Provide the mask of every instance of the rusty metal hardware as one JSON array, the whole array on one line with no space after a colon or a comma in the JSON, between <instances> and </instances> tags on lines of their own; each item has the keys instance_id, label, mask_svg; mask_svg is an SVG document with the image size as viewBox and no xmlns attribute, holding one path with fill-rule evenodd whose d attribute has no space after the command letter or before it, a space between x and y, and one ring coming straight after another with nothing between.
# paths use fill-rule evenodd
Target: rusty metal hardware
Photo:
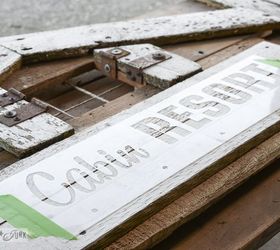
<instances>
[{"instance_id":1,"label":"rusty metal hardware","mask_svg":"<svg viewBox=\"0 0 280 250\"><path fill-rule=\"evenodd\" d=\"M17 102L25 98L25 95L22 93L13 88L11 88L6 92L0 95L0 107L4 107Z\"/></svg>"},{"instance_id":2,"label":"rusty metal hardware","mask_svg":"<svg viewBox=\"0 0 280 250\"><path fill-rule=\"evenodd\" d=\"M9 127L11 127L23 122L45 112L47 109L47 105L44 104L37 99L33 98L30 103L23 104L22 103L20 107L13 110L8 110L1 115L0 116L0 123L5 125Z\"/></svg>"},{"instance_id":3,"label":"rusty metal hardware","mask_svg":"<svg viewBox=\"0 0 280 250\"><path fill-rule=\"evenodd\" d=\"M114 79L118 78L117 77L117 60L121 58L130 54L131 53L121 48L114 48L112 49L111 49L104 51L101 52L102 61L100 64L101 70L108 76Z\"/></svg>"},{"instance_id":4,"label":"rusty metal hardware","mask_svg":"<svg viewBox=\"0 0 280 250\"><path fill-rule=\"evenodd\" d=\"M171 55L168 54L161 51L158 51L135 59L127 62L125 66L125 72L127 76L128 79L134 82L138 83L143 84L143 70L152 66L160 63L171 58Z\"/></svg>"},{"instance_id":5,"label":"rusty metal hardware","mask_svg":"<svg viewBox=\"0 0 280 250\"><path fill-rule=\"evenodd\" d=\"M139 87L143 86L143 70L160 63L171 58L171 55L159 49L151 53L145 55L134 59L130 58L122 58L134 53L119 47L114 48L97 50L97 55L95 61L97 68L102 71L106 75L113 79L121 79L122 81L134 86ZM123 74L120 78L118 75L118 70Z\"/></svg>"}]
</instances>

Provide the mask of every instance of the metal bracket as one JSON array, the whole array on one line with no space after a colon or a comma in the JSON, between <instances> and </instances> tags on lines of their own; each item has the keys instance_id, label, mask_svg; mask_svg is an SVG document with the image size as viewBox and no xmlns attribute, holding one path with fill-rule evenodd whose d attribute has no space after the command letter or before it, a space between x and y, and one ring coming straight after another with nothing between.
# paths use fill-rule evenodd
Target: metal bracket
<instances>
[{"instance_id":1,"label":"metal bracket","mask_svg":"<svg viewBox=\"0 0 280 250\"><path fill-rule=\"evenodd\" d=\"M0 116L0 123L1 123L9 127L11 127L23 122L45 112L47 110L47 106L39 101L38 99L34 98L33 98L30 103L23 104L22 103L20 107L13 110L8 110L1 115Z\"/></svg>"},{"instance_id":2,"label":"metal bracket","mask_svg":"<svg viewBox=\"0 0 280 250\"><path fill-rule=\"evenodd\" d=\"M25 98L25 95L22 93L13 88L11 88L6 92L0 95L0 107L4 107L19 101Z\"/></svg>"},{"instance_id":3,"label":"metal bracket","mask_svg":"<svg viewBox=\"0 0 280 250\"><path fill-rule=\"evenodd\" d=\"M119 47L108 49L99 49L94 52L95 62L97 69L101 70L106 75L113 79L116 79L127 83L133 86L138 87L142 87L144 84L144 76L143 71L148 68L154 65L158 64L173 57L168 53L163 51L159 48L153 47L150 48L150 53L147 53L147 49L143 52L135 50L136 47L142 45L135 45L135 49L133 46L131 52L121 47ZM144 52L144 56L139 57L139 55L143 54ZM126 58L122 58L131 55L129 54L133 55Z\"/></svg>"},{"instance_id":4,"label":"metal bracket","mask_svg":"<svg viewBox=\"0 0 280 250\"><path fill-rule=\"evenodd\" d=\"M104 51L101 52L102 61L101 64L101 68L103 65L103 68L101 70L108 76L114 79L117 79L117 61L118 59L128 55L131 53L121 48L114 48L112 49L111 49Z\"/></svg>"}]
</instances>

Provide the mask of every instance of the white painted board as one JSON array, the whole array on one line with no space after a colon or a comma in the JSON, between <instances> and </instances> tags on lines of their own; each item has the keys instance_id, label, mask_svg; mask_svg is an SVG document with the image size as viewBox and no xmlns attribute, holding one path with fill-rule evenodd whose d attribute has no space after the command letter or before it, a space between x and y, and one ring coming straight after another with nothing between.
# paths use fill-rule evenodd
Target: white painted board
<instances>
[{"instance_id":1,"label":"white painted board","mask_svg":"<svg viewBox=\"0 0 280 250\"><path fill-rule=\"evenodd\" d=\"M15 52L4 47L0 46L0 81L3 81L5 77L15 70L16 69L20 67L21 63L21 55L16 53Z\"/></svg>"},{"instance_id":2,"label":"white painted board","mask_svg":"<svg viewBox=\"0 0 280 250\"><path fill-rule=\"evenodd\" d=\"M226 8L230 7L239 8L244 8L262 11L268 14L270 14L279 17L280 15L280 1L278 0L199 0L197 1L202 2L215 7L222 7Z\"/></svg>"},{"instance_id":3,"label":"white painted board","mask_svg":"<svg viewBox=\"0 0 280 250\"><path fill-rule=\"evenodd\" d=\"M0 147L9 152L15 155L20 158L28 156L49 145L65 138L73 134L74 131L72 126L48 113L43 113L11 127L9 127L4 124L0 123ZM2 115L7 111L11 111L21 107L29 102L22 100L10 105L4 107L0 107L0 115ZM0 87L0 95L8 91ZM0 164L1 167L1 161Z\"/></svg>"},{"instance_id":4,"label":"white painted board","mask_svg":"<svg viewBox=\"0 0 280 250\"><path fill-rule=\"evenodd\" d=\"M22 55L25 60L38 61L55 59L73 56L80 56L88 53L90 49L106 47L118 45L142 43L149 42L158 45L194 40L208 39L214 37L242 34L246 34L258 31L275 29L280 27L280 18L268 16L262 12L250 9L234 9L211 11L181 15L153 18L142 20L137 20L122 22L98 24L37 33L0 38L0 44Z\"/></svg>"},{"instance_id":5,"label":"white painted board","mask_svg":"<svg viewBox=\"0 0 280 250\"><path fill-rule=\"evenodd\" d=\"M23 163L19 164L26 169L3 180L0 184L0 194L12 194L78 237L78 241L69 243L74 248L79 248L93 243L129 218L172 190L177 186L193 178L218 160L266 130L280 121L280 75L279 68L265 64L261 61L268 55L279 56L275 49L279 51L279 46L263 43L251 51L262 51L262 57L256 53L249 53L233 63L229 62L226 67L217 67L210 71L207 78L201 80L195 84L188 86L188 80L181 84L185 87L180 91L110 127L101 131L74 145L38 162L33 167L28 167ZM131 148L135 149L134 154L130 155L133 162L128 166L123 166L128 162L119 154L128 153ZM14 166L1 175L5 175L9 172L20 171ZM71 177L77 182L66 189L63 185L72 183ZM163 133L149 133L148 130L159 130L160 126ZM88 232L87 236L78 236L82 231ZM215 89L220 94L212 94ZM114 156L119 162L109 158ZM168 113L172 108L175 113ZM107 152L107 158L103 155ZM42 201L45 197L49 198Z\"/></svg>"}]
</instances>

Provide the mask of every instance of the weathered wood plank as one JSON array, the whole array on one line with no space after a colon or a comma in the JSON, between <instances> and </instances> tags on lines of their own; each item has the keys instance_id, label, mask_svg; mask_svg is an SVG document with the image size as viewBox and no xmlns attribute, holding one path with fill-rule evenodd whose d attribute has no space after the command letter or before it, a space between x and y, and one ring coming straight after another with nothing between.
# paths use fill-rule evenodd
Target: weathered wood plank
<instances>
[{"instance_id":1,"label":"weathered wood plank","mask_svg":"<svg viewBox=\"0 0 280 250\"><path fill-rule=\"evenodd\" d=\"M268 14L273 15L279 17L280 15L280 4L278 0L196 0L198 1L206 4L212 7L221 8L233 8L231 7L238 8L244 8L262 11Z\"/></svg>"},{"instance_id":2,"label":"weathered wood plank","mask_svg":"<svg viewBox=\"0 0 280 250\"><path fill-rule=\"evenodd\" d=\"M204 182L169 205L118 240L107 248L108 250L119 249L148 249L155 245L170 235L178 228L198 215L214 204L220 199L239 186L250 177L262 170L272 162L280 157L280 132L247 153L239 159L209 178ZM249 203L245 205L242 197L242 207L237 208L234 204L226 207L233 213L229 216L225 216L227 222L222 225L216 222L225 220L216 218L214 222L207 222L208 226L205 229L194 231L195 238L189 231L189 236L185 235L185 240L183 239L180 245L182 249L205 249L206 245L210 249L228 249L229 243L232 249L243 248L246 243L249 239L248 235L252 235L259 230L255 229L243 230L245 241L234 239L238 233L228 233L234 228L238 227L239 231L248 223L247 219L254 218L254 221L263 221L266 209L260 209L264 206L257 206L253 205L256 201L255 197L260 197L261 192L252 196L249 192L251 198ZM249 213L244 212L245 209L251 210L253 207L257 208L262 219L258 220ZM245 215L243 219L237 220L232 214ZM228 237L233 237L231 240L223 238L225 230ZM258 183L260 185L259 190L269 190ZM229 223L228 218L234 218L233 223ZM242 243L236 247L232 247L237 242ZM209 228L214 226L215 230ZM276 212L276 207L272 209ZM250 237L250 241L255 237ZM176 247L174 245L168 249ZM264 203L270 206L270 203ZM240 225L244 222L244 226ZM219 224L220 228L216 228ZM216 236L213 237L212 233Z\"/></svg>"},{"instance_id":3,"label":"weathered wood plank","mask_svg":"<svg viewBox=\"0 0 280 250\"><path fill-rule=\"evenodd\" d=\"M220 61L226 60L227 59L237 54L242 52L251 47L263 41L265 41L261 38L255 37L257 38L253 38L245 39L244 40L239 42L212 55L208 57L203 58L199 60L198 59L198 63L203 67L201 68L206 69L215 65Z\"/></svg>"},{"instance_id":4,"label":"weathered wood plank","mask_svg":"<svg viewBox=\"0 0 280 250\"><path fill-rule=\"evenodd\" d=\"M21 158L31 154L49 145L67 137L73 134L73 129L71 126L57 118L47 113L44 113L29 120L27 120L17 125L10 127L0 123L0 146L7 151ZM5 107L0 108L0 115L9 110L13 110L27 103L26 101L19 101L19 102ZM6 92L4 89L0 88L0 95Z\"/></svg>"},{"instance_id":5,"label":"weathered wood plank","mask_svg":"<svg viewBox=\"0 0 280 250\"><path fill-rule=\"evenodd\" d=\"M18 54L2 46L0 46L0 84L6 78L13 72L21 66L21 55Z\"/></svg>"},{"instance_id":6,"label":"weathered wood plank","mask_svg":"<svg viewBox=\"0 0 280 250\"><path fill-rule=\"evenodd\" d=\"M195 40L207 39L215 37L229 36L233 34L246 34L258 31L277 29L280 27L279 18L265 15L261 12L252 10L240 9L231 9L227 10L212 11L182 15L131 21L105 24L99 24L45 32L9 37L0 39L0 44L17 52L23 56L26 61L38 61L62 58L72 56L77 56L86 54L91 50L95 48L106 47L120 45L150 42L156 45L175 43L186 41Z\"/></svg>"},{"instance_id":7,"label":"weathered wood plank","mask_svg":"<svg viewBox=\"0 0 280 250\"><path fill-rule=\"evenodd\" d=\"M165 47L165 49L173 51L192 60L196 60L206 69L243 51L262 41L262 38L248 37L226 38L219 42L220 39L216 39L212 41L200 41L196 47L197 42L193 43L188 43L172 46ZM91 126L132 106L160 92L160 90L151 86L146 86L131 93L129 93L115 100L96 109L83 114L69 122L75 129L80 131L85 128ZM204 52L203 54L198 54L196 53L201 47Z\"/></svg>"},{"instance_id":8,"label":"weathered wood plank","mask_svg":"<svg viewBox=\"0 0 280 250\"><path fill-rule=\"evenodd\" d=\"M63 82L83 73L94 69L94 63L92 57L83 57L85 58L70 59L58 60L58 61L42 63L23 67L22 69L18 71L13 73L10 77L3 82L1 86L6 89L14 88L20 91L29 97L34 97L41 98L39 97L49 98L59 94L63 91L67 90L67 86L61 86ZM68 85L68 89L70 88Z\"/></svg>"},{"instance_id":9,"label":"weathered wood plank","mask_svg":"<svg viewBox=\"0 0 280 250\"><path fill-rule=\"evenodd\" d=\"M118 79L128 83L135 84L133 81L129 80L126 75L127 67L129 66L133 66L133 61L142 59L139 66L143 67L143 85L149 84L163 89L167 88L174 84L183 80L200 71L201 71L201 66L194 62L183 57L177 55L173 53L168 52L162 49L151 44L143 44L139 45L135 45L125 46L118 47L130 53L130 54L117 60ZM145 58L154 53L164 53L165 57L170 56L170 58L157 64L148 67L142 66L145 61ZM101 64L100 70L103 70L104 65L102 63L103 58L102 56L104 52L114 48L107 48L105 49L98 49L94 51L94 58L97 65ZM118 74L123 73L121 78Z\"/></svg>"},{"instance_id":10,"label":"weathered wood plank","mask_svg":"<svg viewBox=\"0 0 280 250\"><path fill-rule=\"evenodd\" d=\"M176 232L179 237L169 245L164 242L154 249L162 249L161 246L165 246L169 249L179 250L180 249L188 249L192 250L209 249L221 250L226 249L257 249L261 246L277 233L280 229L280 204L279 200L280 192L279 186L280 172L280 162L279 160L266 168L263 172L256 176L238 190L226 198L207 214L202 215L198 220L183 227ZM279 146L279 137L277 143Z\"/></svg>"},{"instance_id":11,"label":"weathered wood plank","mask_svg":"<svg viewBox=\"0 0 280 250\"><path fill-rule=\"evenodd\" d=\"M143 101L156 94L160 92L160 89L156 88L152 86L145 86L144 88L138 89L131 93L126 94L114 100L107 104L105 104L91 111L87 112L80 116L68 122L78 131L81 131L86 128L93 125L121 112L122 111L127 109L134 105Z\"/></svg>"},{"instance_id":12,"label":"weathered wood plank","mask_svg":"<svg viewBox=\"0 0 280 250\"><path fill-rule=\"evenodd\" d=\"M71 89L71 87L67 84L62 84L66 81L74 85L79 83L79 85L91 82L101 77L101 72L96 71L94 72L88 72L68 80L69 77L90 69L92 64L93 57L81 57L81 58L57 60L58 61L40 63L24 66L19 70L15 72L2 83L2 87L6 89L15 88L30 97L44 98L44 100L53 98ZM247 36L228 37L221 39L215 39L207 41L192 42L164 47L167 50L194 61L200 60L229 46L245 39L250 39L251 35ZM217 58L217 60L211 60L215 63L217 63L221 60ZM203 63L204 69L206 68L205 63L200 61L199 63ZM258 36L262 36L259 33Z\"/></svg>"},{"instance_id":13,"label":"weathered wood plank","mask_svg":"<svg viewBox=\"0 0 280 250\"><path fill-rule=\"evenodd\" d=\"M171 201L190 188L199 183L274 133L279 130L279 76L275 67L265 66L259 62L261 56L272 58L280 57L278 46L267 43L262 43L253 48L163 92L142 104L138 105L114 118L95 127L91 132L93 137L88 131L64 142L63 147L67 147L86 137L88 139L42 161L46 157L58 149L59 145L52 146L48 150L8 168L4 171L0 172L2 181L0 185L2 193L12 193L36 209L79 237L79 241L71 242L66 244L62 241L49 239L29 241L28 248L35 247L38 242L42 245L55 243L59 247L66 247L79 248L94 244L106 244L120 233L111 229L122 223L122 229L128 229L165 204ZM247 73L251 76L257 77L259 81L245 89L234 85L239 91L230 90L231 97L223 98L223 95L214 95L215 100L231 106L232 113L213 121L207 126L196 131L196 126L192 129L189 138L180 140L183 130L172 130L178 134L179 143L172 145L165 145L163 141L173 138L169 131L158 138L142 137L144 131L137 133L125 124L134 124L139 118L143 119L148 115L164 119L162 104L174 105L183 97L196 93L203 86L207 87L213 82L220 82L228 74L246 71L248 65L252 65L252 59L258 67L274 73L270 74L264 71ZM52 206L47 200L54 199L58 202L65 202L65 188L58 190L54 187L65 180L65 173L72 167L81 167L82 159L92 164L98 159L104 161L101 150L109 152L116 151L126 145L131 145L137 148L131 152L147 155L140 162L140 166L132 164L132 168L122 169L117 169L119 175L110 177L115 180L106 182L102 189L95 190L94 195L77 191L76 199L68 208ZM41 178L28 190L25 177L34 174L34 169L56 176L51 186ZM41 202L29 191L39 185L42 191L47 193L48 199ZM179 122L174 120L176 113L166 119L177 129L187 128ZM69 179L70 184L75 190L85 183L78 176L74 184ZM14 181L26 188L26 192L12 188ZM232 103L236 94L242 99L244 104ZM58 157L63 163L59 169L52 167L57 163ZM114 165L118 162L107 156L106 163L108 159ZM267 81L263 88L257 84L263 81ZM137 149L142 146L150 155ZM73 161L75 155L79 156L81 160ZM135 115L131 115L144 108L148 108ZM270 90L266 88L272 83L274 87ZM160 151L164 144L167 151ZM105 204L99 201L99 194L102 201L106 200ZM245 93L252 95L248 100ZM133 202L131 195L137 195ZM138 214L142 209L146 209L144 213ZM157 200L164 195L165 200ZM107 190L104 198L103 188ZM92 215L92 203L95 209ZM128 217L136 219L127 221ZM15 175L19 170L18 165L22 171ZM248 118L240 120L240 116ZM69 222L69 216L74 219ZM269 104L266 100L273 100ZM251 112L257 108L258 112ZM180 185L180 189L173 190ZM117 210L118 205L123 208ZM230 126L237 123L239 126ZM99 156L95 154L98 149ZM89 214L85 209L90 209ZM160 115L157 109L161 109ZM196 119L202 118L196 115ZM35 164L32 168L29 164ZM82 207L84 213L80 213ZM155 184L154 180L161 185Z\"/></svg>"}]
</instances>

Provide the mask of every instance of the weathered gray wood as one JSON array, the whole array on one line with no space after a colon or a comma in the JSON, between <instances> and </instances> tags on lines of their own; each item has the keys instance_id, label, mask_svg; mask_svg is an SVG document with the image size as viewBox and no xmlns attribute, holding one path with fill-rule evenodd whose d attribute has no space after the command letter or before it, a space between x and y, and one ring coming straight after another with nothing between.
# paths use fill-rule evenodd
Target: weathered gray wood
<instances>
[{"instance_id":1,"label":"weathered gray wood","mask_svg":"<svg viewBox=\"0 0 280 250\"><path fill-rule=\"evenodd\" d=\"M153 204L153 210L160 209L164 202L160 205L157 198L164 196L169 202L183 191L183 189L178 189L174 192L168 193L172 189L183 183L189 188L198 183L208 176L229 163L266 138L279 130L279 98L276 93L274 102L265 102L258 106L258 112L255 112L256 106L253 105L252 112L247 112L245 118L240 120L240 114L241 110L235 113L238 118L238 122L233 125L232 130L244 122L251 124L251 120L244 119L249 115L251 117L264 111L271 112L278 109L277 111L267 116L259 122L226 141L220 146L195 162L189 165L169 178L140 196L136 199L88 229L83 236L80 236L78 241L65 242L59 239L52 239L54 238L31 240L26 244L22 243L22 247L39 249L43 246L55 246L58 248L69 248L73 249L80 248L93 244L93 239L98 239L99 243L104 244L108 244L112 239L118 235L118 231L112 231L112 228L125 222L122 226L123 230L131 227L141 220L131 220L127 221L127 219L135 216L142 209L146 208L147 204ZM18 163L0 172L0 178L3 182L1 192L8 187L3 184L10 180L4 181L7 177L25 175L29 170L32 173L30 166L39 162L42 167L42 159L50 157L63 148L66 148L90 136L94 135L101 130L121 122L138 112L147 108L185 90L189 90L188 87L195 87L202 80L213 75L227 67L244 59L253 54L273 58L279 58L279 50L278 46L267 43L263 43L206 71L163 92L141 104L134 107L109 120L103 122L83 133L66 140L63 144L54 145L42 152ZM196 177L192 180L186 179L191 168ZM205 168L205 165L209 167L206 172L197 173L196 169ZM177 164L184 164L175 155ZM103 146L107 145L112 147L111 143L106 140ZM267 107L271 104L271 109L262 108L264 104ZM52 171L62 171L54 166ZM223 140L224 133L222 133L219 138ZM147 179L140 183L145 184ZM220 127L220 123L214 125ZM8 226L5 223L2 227ZM269 93L274 95L274 91ZM143 213L143 218L147 214ZM75 222L75 217L71 219ZM103 134L107 132L104 129ZM122 131L118 130L117 134ZM152 211L146 210L147 213ZM40 170L36 167L36 171ZM23 182L19 178L18 181ZM14 175L19 172L19 175ZM51 166L44 166L49 168ZM62 168L66 167L62 165Z\"/></svg>"},{"instance_id":2,"label":"weathered gray wood","mask_svg":"<svg viewBox=\"0 0 280 250\"><path fill-rule=\"evenodd\" d=\"M203 3L205 3L210 6L220 8L233 8L231 7L238 8L245 8L262 11L268 14L270 14L279 17L280 15L280 2L277 0L196 0Z\"/></svg>"},{"instance_id":3,"label":"weathered gray wood","mask_svg":"<svg viewBox=\"0 0 280 250\"><path fill-rule=\"evenodd\" d=\"M15 70L21 67L21 55L18 54L2 46L0 46L0 83L10 74Z\"/></svg>"},{"instance_id":4,"label":"weathered gray wood","mask_svg":"<svg viewBox=\"0 0 280 250\"><path fill-rule=\"evenodd\" d=\"M44 113L29 120L27 120L19 124L12 127L8 127L5 125L0 123L0 147L13 154L20 158L31 154L51 144L56 142L69 136L74 132L72 127L66 123L55 117L47 113ZM7 106L4 108L0 108L0 114L2 114L8 110L12 110L19 107L23 104L28 103L25 101L20 101L12 105ZM0 88L0 95L6 92L4 89Z\"/></svg>"},{"instance_id":5,"label":"weathered gray wood","mask_svg":"<svg viewBox=\"0 0 280 250\"><path fill-rule=\"evenodd\" d=\"M130 54L117 60L117 67L120 72L126 73L126 66L131 65L131 61L132 61L138 58L144 57L153 53L162 52L166 54L171 56L171 58L149 67L143 70L143 78L144 84L149 84L163 89L167 88L176 83L185 79L201 70L201 66L194 62L185 58L169 52L165 51L158 47L154 46L151 44L142 44L140 45L121 46L121 48L131 53ZM105 49L98 49L94 51L94 57L96 62L102 61L102 52L112 49L113 48L107 48ZM123 73L122 77L118 79L129 83L130 81Z\"/></svg>"},{"instance_id":6,"label":"weathered gray wood","mask_svg":"<svg viewBox=\"0 0 280 250\"><path fill-rule=\"evenodd\" d=\"M176 43L185 41L207 39L214 37L228 36L234 34L245 34L265 30L280 28L280 18L267 16L258 11L241 9L229 9L174 16L163 17L141 20L103 24L99 24L38 33L8 37L0 39L0 44L23 55L24 60L33 61L41 61L87 54L92 49L110 46L151 42L157 45Z\"/></svg>"}]
</instances>

